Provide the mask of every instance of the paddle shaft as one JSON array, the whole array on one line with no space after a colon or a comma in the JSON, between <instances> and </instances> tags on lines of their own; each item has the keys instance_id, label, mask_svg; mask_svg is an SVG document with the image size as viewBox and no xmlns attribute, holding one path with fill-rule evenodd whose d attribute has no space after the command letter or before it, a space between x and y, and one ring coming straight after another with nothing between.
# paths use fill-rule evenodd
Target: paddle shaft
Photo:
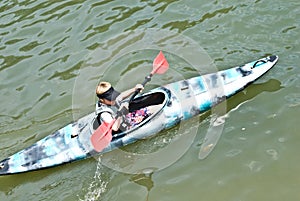
<instances>
[{"instance_id":1,"label":"paddle shaft","mask_svg":"<svg viewBox=\"0 0 300 201\"><path fill-rule=\"evenodd\" d=\"M150 81L151 81L151 77L154 75L152 73L150 74L149 75L145 77L145 79L142 84L143 88L146 84L147 83ZM136 89L132 96L131 97L129 101L129 103L132 102L132 101L136 95L140 92L140 89Z\"/></svg>"},{"instance_id":2,"label":"paddle shaft","mask_svg":"<svg viewBox=\"0 0 300 201\"><path fill-rule=\"evenodd\" d=\"M160 52L154 60L153 63L153 69L149 75L145 77L145 79L142 84L142 85L144 88L145 84L149 82L154 74L163 74L168 69L169 65L162 52L161 50ZM129 103L133 101L134 97L140 92L140 89L136 89L132 96L131 97L129 101Z\"/></svg>"}]
</instances>

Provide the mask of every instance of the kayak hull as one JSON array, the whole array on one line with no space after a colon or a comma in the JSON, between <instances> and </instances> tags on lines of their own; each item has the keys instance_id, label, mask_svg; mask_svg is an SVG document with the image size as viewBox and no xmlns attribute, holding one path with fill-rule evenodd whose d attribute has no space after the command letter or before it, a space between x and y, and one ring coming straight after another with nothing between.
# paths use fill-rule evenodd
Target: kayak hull
<instances>
[{"instance_id":1,"label":"kayak hull","mask_svg":"<svg viewBox=\"0 0 300 201\"><path fill-rule=\"evenodd\" d=\"M163 130L177 125L180 121L185 120L208 110L214 106L235 94L253 82L264 74L276 64L279 56L270 56L244 65L225 70L172 83L152 90L147 93L140 95L136 99L147 97L158 100L157 97L162 100L156 102L161 104L161 109L133 129L124 132L113 138L110 144L100 153L94 150L90 138L96 128L93 124L95 121L95 114L93 113L83 117L35 143L31 146L5 159L0 162L0 175L12 174L42 169L51 167L83 159L93 156L98 155L135 142L141 139L147 138L156 134Z\"/></svg>"}]
</instances>

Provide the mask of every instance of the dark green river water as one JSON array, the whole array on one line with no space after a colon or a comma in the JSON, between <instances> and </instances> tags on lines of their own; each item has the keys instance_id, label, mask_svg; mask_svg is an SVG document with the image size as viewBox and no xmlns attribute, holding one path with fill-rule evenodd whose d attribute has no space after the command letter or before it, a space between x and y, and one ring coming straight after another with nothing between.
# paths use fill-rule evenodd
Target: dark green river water
<instances>
[{"instance_id":1,"label":"dark green river water","mask_svg":"<svg viewBox=\"0 0 300 201\"><path fill-rule=\"evenodd\" d=\"M96 98L94 94L95 87L101 79L110 80L119 90L124 90L142 81L149 71L153 57L161 48L167 52L171 70L164 75L157 75L146 89L196 75L195 70L187 65L198 63L201 73L229 68L273 54L279 55L279 61L275 67L255 83L225 102L227 110L223 131L217 145L208 157L202 160L198 158L201 141L205 135L209 125L210 114L204 116L201 123L195 124L198 128L195 138L186 153L174 163L155 173L133 174L116 171L99 163L93 158L49 169L27 173L0 177L0 201L78 200L133 201L147 200L152 201L197 201L201 200L212 201L295 201L300 200L299 188L300 180L299 172L300 162L298 155L300 148L299 122L300 102L300 0L271 1L261 0L252 1L196 0L130 0L126 1L94 0L54 0L50 1L32 0L1 0L0 7L0 145L1 160L25 148L76 119L93 111ZM150 151L156 146L164 146L172 136L171 130L165 134L147 141L134 144L131 149ZM185 40L194 41L194 46L186 45ZM172 35L180 36L176 42L172 41ZM204 50L206 57L202 57L197 53Z\"/></svg>"}]
</instances>

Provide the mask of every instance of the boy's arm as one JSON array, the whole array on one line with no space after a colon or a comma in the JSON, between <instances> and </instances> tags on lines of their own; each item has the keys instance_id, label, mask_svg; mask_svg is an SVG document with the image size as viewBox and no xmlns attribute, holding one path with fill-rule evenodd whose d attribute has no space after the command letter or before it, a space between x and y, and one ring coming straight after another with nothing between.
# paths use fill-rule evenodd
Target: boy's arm
<instances>
[{"instance_id":1,"label":"boy's arm","mask_svg":"<svg viewBox=\"0 0 300 201\"><path fill-rule=\"evenodd\" d=\"M116 101L120 103L121 101L127 98L137 90L138 90L142 91L144 88L141 84L137 84L134 88L127 90L121 93L116 99Z\"/></svg>"}]
</instances>

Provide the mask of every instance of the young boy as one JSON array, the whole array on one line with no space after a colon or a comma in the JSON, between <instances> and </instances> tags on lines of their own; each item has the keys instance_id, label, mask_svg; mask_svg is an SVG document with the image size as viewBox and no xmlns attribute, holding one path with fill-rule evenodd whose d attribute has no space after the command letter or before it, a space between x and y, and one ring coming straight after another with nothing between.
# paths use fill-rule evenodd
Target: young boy
<instances>
[{"instance_id":1,"label":"young boy","mask_svg":"<svg viewBox=\"0 0 300 201\"><path fill-rule=\"evenodd\" d=\"M124 103L122 103L123 100L127 98L131 95L137 90L141 92L144 88L141 84L137 84L134 88L128 90L121 93L120 93L113 88L109 82L100 82L96 88L96 94L99 99L96 105L96 113L99 124L105 123L109 124L113 120L117 110L120 105L121 109L122 107L126 107L128 111L128 102ZM112 128L113 132L113 134L116 133L120 132L120 126L122 122L122 117L118 117L114 124Z\"/></svg>"}]
</instances>

